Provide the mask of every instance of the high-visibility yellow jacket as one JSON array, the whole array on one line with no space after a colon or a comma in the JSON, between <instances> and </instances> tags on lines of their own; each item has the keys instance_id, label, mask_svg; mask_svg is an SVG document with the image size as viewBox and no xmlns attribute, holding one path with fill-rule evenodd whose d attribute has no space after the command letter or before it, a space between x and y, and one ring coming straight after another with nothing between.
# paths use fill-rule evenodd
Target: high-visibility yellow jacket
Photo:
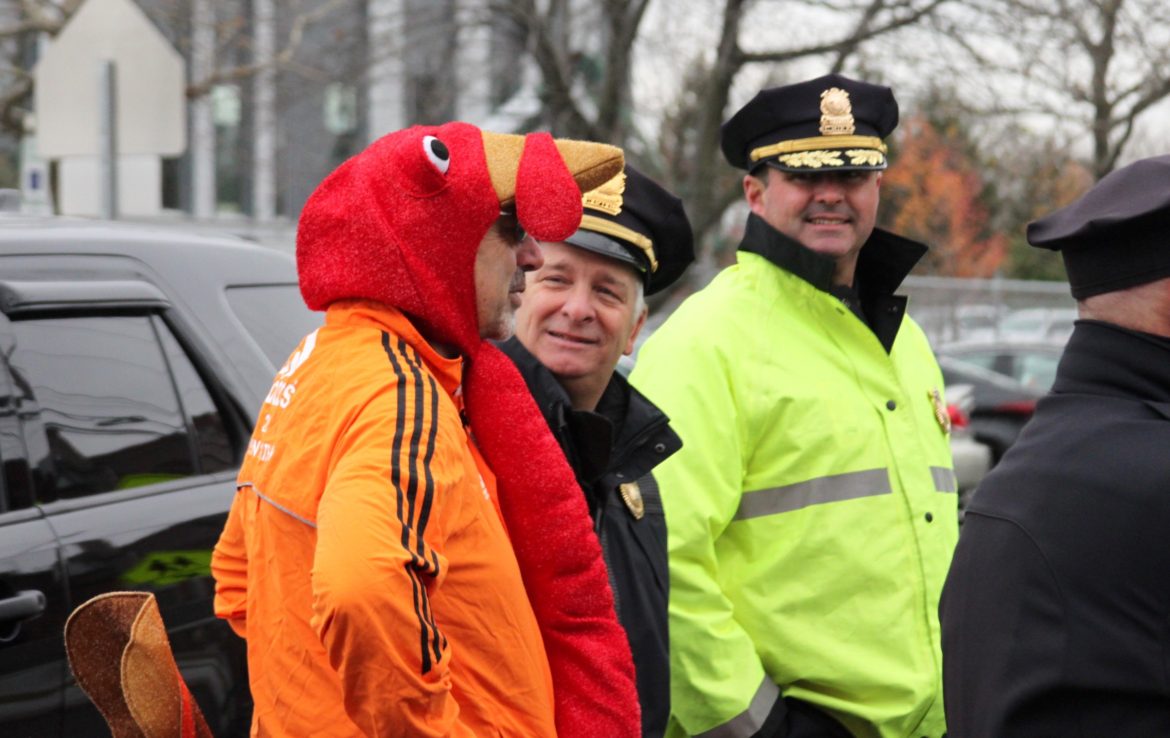
<instances>
[{"instance_id":1,"label":"high-visibility yellow jacket","mask_svg":"<svg viewBox=\"0 0 1170 738\"><path fill-rule=\"evenodd\" d=\"M239 478L239 490L212 561L216 585L215 610L247 639L250 682L255 704L252 735L296 738L374 736L519 736L547 738L555 735L552 684L542 639L496 504L494 478L482 461L460 419L461 360L441 357L398 310L371 302L342 301L328 308L325 325L305 339L281 370L262 409Z\"/></svg>"},{"instance_id":2,"label":"high-visibility yellow jacket","mask_svg":"<svg viewBox=\"0 0 1170 738\"><path fill-rule=\"evenodd\" d=\"M888 241L863 247L859 281L872 329L827 289L832 270L759 221L750 227L736 264L683 304L642 348L631 381L669 416L684 448L656 469L667 519L670 563L671 735L751 736L781 695L800 699L823 711L859 737L942 737L944 726L937 604L957 535L955 484L947 434L940 419L942 378L923 332L904 314L905 300L890 294L910 266L875 272L865 266L887 256ZM746 244L754 236L764 239L756 254Z\"/></svg>"}]
</instances>

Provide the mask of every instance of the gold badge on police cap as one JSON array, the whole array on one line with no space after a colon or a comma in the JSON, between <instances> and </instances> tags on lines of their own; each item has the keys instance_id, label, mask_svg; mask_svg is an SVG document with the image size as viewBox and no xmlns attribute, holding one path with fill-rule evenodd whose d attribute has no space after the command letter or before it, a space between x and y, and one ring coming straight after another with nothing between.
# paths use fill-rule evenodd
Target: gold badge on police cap
<instances>
[{"instance_id":1,"label":"gold badge on police cap","mask_svg":"<svg viewBox=\"0 0 1170 738\"><path fill-rule=\"evenodd\" d=\"M820 122L820 132L823 136L844 135L853 135L856 129L850 100L848 92L836 87L832 87L822 92L820 108L822 114Z\"/></svg>"},{"instance_id":2,"label":"gold badge on police cap","mask_svg":"<svg viewBox=\"0 0 1170 738\"><path fill-rule=\"evenodd\" d=\"M951 418L940 392L936 387L927 392L933 407L935 418L944 434L950 434L952 427Z\"/></svg>"},{"instance_id":3,"label":"gold badge on police cap","mask_svg":"<svg viewBox=\"0 0 1170 738\"><path fill-rule=\"evenodd\" d=\"M622 210L626 176L625 172L619 172L616 176L607 181L600 186L584 194L582 203L585 207L600 211L616 217Z\"/></svg>"},{"instance_id":4,"label":"gold badge on police cap","mask_svg":"<svg viewBox=\"0 0 1170 738\"><path fill-rule=\"evenodd\" d=\"M636 481L619 484L619 493L627 507L636 520L641 520L644 516L644 503L638 483Z\"/></svg>"}]
</instances>

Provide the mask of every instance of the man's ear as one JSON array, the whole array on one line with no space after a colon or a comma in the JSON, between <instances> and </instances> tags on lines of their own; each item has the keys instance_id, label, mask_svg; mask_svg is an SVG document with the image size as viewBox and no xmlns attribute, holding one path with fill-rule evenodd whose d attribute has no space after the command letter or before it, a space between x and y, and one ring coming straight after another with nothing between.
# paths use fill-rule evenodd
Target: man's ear
<instances>
[{"instance_id":1,"label":"man's ear","mask_svg":"<svg viewBox=\"0 0 1170 738\"><path fill-rule=\"evenodd\" d=\"M644 305L635 323L623 352L624 355L631 355L634 349L635 343L638 336L645 323L648 316L648 307Z\"/></svg>"},{"instance_id":2,"label":"man's ear","mask_svg":"<svg viewBox=\"0 0 1170 738\"><path fill-rule=\"evenodd\" d=\"M746 174L743 179L743 188L745 198L752 212L760 216L764 215L763 194L766 186L764 181L759 177L752 174ZM763 175L767 176L766 170Z\"/></svg>"}]
</instances>

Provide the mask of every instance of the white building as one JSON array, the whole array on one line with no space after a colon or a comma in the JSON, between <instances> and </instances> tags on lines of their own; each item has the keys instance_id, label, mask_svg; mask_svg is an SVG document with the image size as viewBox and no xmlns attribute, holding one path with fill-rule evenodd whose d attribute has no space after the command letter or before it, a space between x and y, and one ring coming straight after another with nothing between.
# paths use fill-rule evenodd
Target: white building
<instances>
[{"instance_id":1,"label":"white building","mask_svg":"<svg viewBox=\"0 0 1170 738\"><path fill-rule=\"evenodd\" d=\"M381 134L414 123L435 123L458 118L499 130L519 129L539 119L541 104L534 91L536 75L515 25L487 11L487 0L90 0L107 13L119 3L135 3L142 16L179 52L186 66L186 148L179 154L136 163L124 152L119 170L120 211L129 216L191 217L201 222L294 222L307 195L330 170ZM59 156L50 165L59 212L96 216L102 192L93 160L82 162ZM35 64L35 40L0 37L0 53L27 67ZM0 0L0 30L23 18L21 0ZM92 85L97 74L77 71L77 85Z\"/></svg>"}]
</instances>

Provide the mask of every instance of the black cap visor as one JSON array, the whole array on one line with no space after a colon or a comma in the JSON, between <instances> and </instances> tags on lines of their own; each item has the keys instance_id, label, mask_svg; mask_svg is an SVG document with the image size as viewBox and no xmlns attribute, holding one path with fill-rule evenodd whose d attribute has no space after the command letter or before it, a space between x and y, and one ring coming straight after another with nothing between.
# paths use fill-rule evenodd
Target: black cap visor
<instances>
[{"instance_id":1,"label":"black cap visor","mask_svg":"<svg viewBox=\"0 0 1170 738\"><path fill-rule=\"evenodd\" d=\"M583 229L579 229L569 237L565 239L566 243L616 260L629 265L645 278L648 268L648 264L640 249L637 249L638 255L633 254L636 248L629 246L607 236Z\"/></svg>"}]
</instances>

